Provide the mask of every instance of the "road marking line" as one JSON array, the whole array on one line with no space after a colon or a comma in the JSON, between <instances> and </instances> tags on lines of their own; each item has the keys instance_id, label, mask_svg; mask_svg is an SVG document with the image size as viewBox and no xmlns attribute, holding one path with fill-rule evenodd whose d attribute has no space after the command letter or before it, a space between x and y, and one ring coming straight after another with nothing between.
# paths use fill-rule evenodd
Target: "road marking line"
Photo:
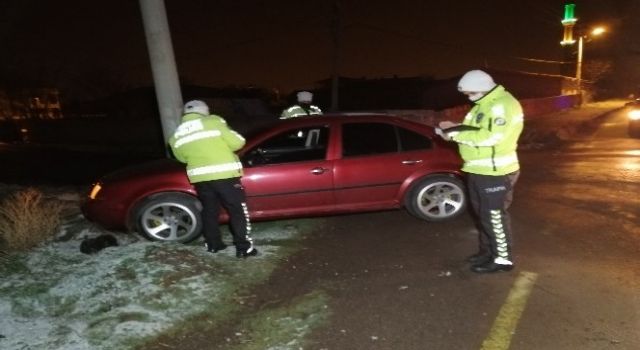
<instances>
[{"instance_id":1,"label":"road marking line","mask_svg":"<svg viewBox=\"0 0 640 350\"><path fill-rule=\"evenodd\" d=\"M512 336L514 333L518 322L523 312L529 296L537 278L537 273L523 271L516 280L507 298L494 322L489 334L482 344L481 350L508 350Z\"/></svg>"}]
</instances>

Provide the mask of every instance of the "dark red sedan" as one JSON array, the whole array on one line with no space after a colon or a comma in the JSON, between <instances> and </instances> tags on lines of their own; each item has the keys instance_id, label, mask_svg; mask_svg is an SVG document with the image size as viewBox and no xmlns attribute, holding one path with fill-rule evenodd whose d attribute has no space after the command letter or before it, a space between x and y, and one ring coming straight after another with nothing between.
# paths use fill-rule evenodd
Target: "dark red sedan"
<instances>
[{"instance_id":1,"label":"dark red sedan","mask_svg":"<svg viewBox=\"0 0 640 350\"><path fill-rule=\"evenodd\" d=\"M252 220L263 220L404 208L416 217L429 221L439 221L453 218L462 213L466 205L466 198L460 171L461 161L455 149L435 135L432 127L395 116L386 115L353 114L298 118L282 121L248 138L246 145L239 153L244 167L243 181L248 197L248 205ZM94 185L83 207L84 216L110 229L126 229L138 232L153 240L188 242L198 237L201 230L200 205L193 187L189 184L183 165L174 160L164 159L119 171L105 176Z\"/></svg>"}]
</instances>

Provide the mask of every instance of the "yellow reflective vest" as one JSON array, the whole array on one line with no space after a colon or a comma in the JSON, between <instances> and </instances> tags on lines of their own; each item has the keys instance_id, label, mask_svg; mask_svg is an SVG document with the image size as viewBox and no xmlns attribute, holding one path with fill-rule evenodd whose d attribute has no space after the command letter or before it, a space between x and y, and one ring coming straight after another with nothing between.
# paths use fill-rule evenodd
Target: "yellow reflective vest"
<instances>
[{"instance_id":1,"label":"yellow reflective vest","mask_svg":"<svg viewBox=\"0 0 640 350\"><path fill-rule=\"evenodd\" d=\"M503 86L499 85L486 95L479 99L465 117L461 127L445 130L452 140L458 143L460 154L464 162L462 171L469 173L484 175L505 175L516 171L520 168L516 150L519 137L523 129L523 110L519 103Z\"/></svg>"},{"instance_id":2,"label":"yellow reflective vest","mask_svg":"<svg viewBox=\"0 0 640 350\"><path fill-rule=\"evenodd\" d=\"M321 115L323 114L321 109L317 106L313 105L309 105L307 109L299 105L294 105L284 110L281 114L280 119L286 119L300 117L304 116Z\"/></svg>"},{"instance_id":3,"label":"yellow reflective vest","mask_svg":"<svg viewBox=\"0 0 640 350\"><path fill-rule=\"evenodd\" d=\"M219 116L215 115L204 116L196 113L188 113L183 116L180 124L169 140L169 144L176 159L186 164L187 175L191 183L232 178L242 176L242 165L235 152L244 146L245 140L240 134L229 128L225 120Z\"/></svg>"}]
</instances>

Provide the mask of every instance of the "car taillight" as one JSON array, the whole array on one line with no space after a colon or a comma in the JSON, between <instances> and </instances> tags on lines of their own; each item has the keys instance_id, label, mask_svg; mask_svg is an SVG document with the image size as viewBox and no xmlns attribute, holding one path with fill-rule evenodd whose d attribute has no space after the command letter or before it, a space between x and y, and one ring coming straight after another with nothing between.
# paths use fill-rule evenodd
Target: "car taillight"
<instances>
[{"instance_id":1,"label":"car taillight","mask_svg":"<svg viewBox=\"0 0 640 350\"><path fill-rule=\"evenodd\" d=\"M89 197L91 200L95 199L102 188L101 184L98 183L94 185L90 192Z\"/></svg>"}]
</instances>

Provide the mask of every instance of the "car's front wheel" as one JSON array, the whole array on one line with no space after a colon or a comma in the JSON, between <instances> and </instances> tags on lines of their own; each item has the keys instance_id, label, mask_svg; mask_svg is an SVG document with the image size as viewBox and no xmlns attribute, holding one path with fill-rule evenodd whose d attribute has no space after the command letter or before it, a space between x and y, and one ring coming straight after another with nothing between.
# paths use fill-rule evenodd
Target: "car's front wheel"
<instances>
[{"instance_id":1,"label":"car's front wheel","mask_svg":"<svg viewBox=\"0 0 640 350\"><path fill-rule=\"evenodd\" d=\"M434 222L447 220L455 217L461 214L466 207L466 198L464 188L462 181L452 176L442 175L437 175L424 178L413 185L406 195L405 206L409 213L421 219Z\"/></svg>"},{"instance_id":2,"label":"car's front wheel","mask_svg":"<svg viewBox=\"0 0 640 350\"><path fill-rule=\"evenodd\" d=\"M133 213L133 217L135 221L135 227L137 231L149 239L155 241L177 242L186 243L194 240L200 235L202 227L200 212L197 199L195 197L181 193L163 193L148 198L137 206Z\"/></svg>"}]
</instances>

